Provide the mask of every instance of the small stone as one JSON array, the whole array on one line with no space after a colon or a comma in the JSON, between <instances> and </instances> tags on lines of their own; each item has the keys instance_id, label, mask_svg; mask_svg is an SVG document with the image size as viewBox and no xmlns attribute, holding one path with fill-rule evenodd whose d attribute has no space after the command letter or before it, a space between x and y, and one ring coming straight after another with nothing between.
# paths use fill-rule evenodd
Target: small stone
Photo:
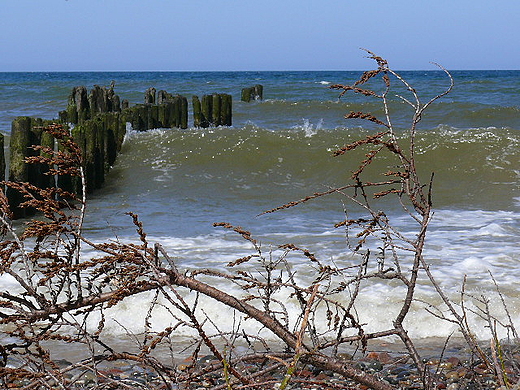
<instances>
[{"instance_id":1,"label":"small stone","mask_svg":"<svg viewBox=\"0 0 520 390\"><path fill-rule=\"evenodd\" d=\"M462 367L457 369L457 371L460 379L461 378L462 378L466 376L468 372L468 370L466 368Z\"/></svg>"},{"instance_id":2,"label":"small stone","mask_svg":"<svg viewBox=\"0 0 520 390\"><path fill-rule=\"evenodd\" d=\"M399 382L396 375L389 375L384 377L384 379L392 385L397 385Z\"/></svg>"},{"instance_id":3,"label":"small stone","mask_svg":"<svg viewBox=\"0 0 520 390\"><path fill-rule=\"evenodd\" d=\"M397 379L401 381L410 376L411 372L405 369L401 371L397 374Z\"/></svg>"},{"instance_id":4,"label":"small stone","mask_svg":"<svg viewBox=\"0 0 520 390\"><path fill-rule=\"evenodd\" d=\"M448 360L446 361L451 363L453 367L458 366L460 363L460 359L456 357L451 357L447 359Z\"/></svg>"},{"instance_id":5,"label":"small stone","mask_svg":"<svg viewBox=\"0 0 520 390\"><path fill-rule=\"evenodd\" d=\"M218 361L218 360L215 356L211 355L206 355L198 360L197 363L197 364L202 365L206 365L216 361Z\"/></svg>"},{"instance_id":6,"label":"small stone","mask_svg":"<svg viewBox=\"0 0 520 390\"><path fill-rule=\"evenodd\" d=\"M392 369L391 369L390 373L394 375L396 375L405 370L403 367L396 367Z\"/></svg>"},{"instance_id":7,"label":"small stone","mask_svg":"<svg viewBox=\"0 0 520 390\"><path fill-rule=\"evenodd\" d=\"M95 383L96 379L96 375L90 371L86 371L82 376L79 381L82 383L86 384Z\"/></svg>"},{"instance_id":8,"label":"small stone","mask_svg":"<svg viewBox=\"0 0 520 390\"><path fill-rule=\"evenodd\" d=\"M339 353L338 355L337 353L337 358L339 358L341 360L347 361L351 361L353 357L352 356L352 355L345 353Z\"/></svg>"},{"instance_id":9,"label":"small stone","mask_svg":"<svg viewBox=\"0 0 520 390\"><path fill-rule=\"evenodd\" d=\"M385 352L380 352L382 353L379 353L378 359L381 363L386 364L390 363L393 360L389 353Z\"/></svg>"},{"instance_id":10,"label":"small stone","mask_svg":"<svg viewBox=\"0 0 520 390\"><path fill-rule=\"evenodd\" d=\"M177 368L181 371L186 371L188 369L189 365L185 364L179 364Z\"/></svg>"},{"instance_id":11,"label":"small stone","mask_svg":"<svg viewBox=\"0 0 520 390\"><path fill-rule=\"evenodd\" d=\"M377 359L379 358L379 354L376 352L369 352L367 356L365 356L369 359Z\"/></svg>"},{"instance_id":12,"label":"small stone","mask_svg":"<svg viewBox=\"0 0 520 390\"><path fill-rule=\"evenodd\" d=\"M450 371L445 374L445 375L447 379L452 380L456 380L460 378L458 371Z\"/></svg>"},{"instance_id":13,"label":"small stone","mask_svg":"<svg viewBox=\"0 0 520 390\"><path fill-rule=\"evenodd\" d=\"M383 369L383 365L380 361L374 360L375 361L368 362L366 365L366 367L370 370L376 371L380 371Z\"/></svg>"}]
</instances>

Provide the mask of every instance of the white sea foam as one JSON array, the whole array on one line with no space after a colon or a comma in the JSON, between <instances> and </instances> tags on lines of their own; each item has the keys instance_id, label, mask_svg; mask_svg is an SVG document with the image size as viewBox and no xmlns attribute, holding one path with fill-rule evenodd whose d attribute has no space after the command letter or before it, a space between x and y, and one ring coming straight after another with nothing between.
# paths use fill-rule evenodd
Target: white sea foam
<instances>
[{"instance_id":1,"label":"white sea foam","mask_svg":"<svg viewBox=\"0 0 520 390\"><path fill-rule=\"evenodd\" d=\"M309 119L304 118L302 119L303 123L301 125L297 125L292 127L293 129L300 130L304 131L306 137L311 137L317 134L318 131L322 129L323 125L323 119L320 119L317 124L314 125Z\"/></svg>"},{"instance_id":2,"label":"white sea foam","mask_svg":"<svg viewBox=\"0 0 520 390\"><path fill-rule=\"evenodd\" d=\"M513 320L518 326L520 315L515 308L520 306L520 297L510 295L508 288L515 289L519 266L518 251L513 240L514 231L503 228L498 219L514 225L516 214L507 212L491 213L483 211L459 211L457 220L453 221L452 210L437 211L425 257L441 286L455 303L459 301L464 276L468 275L466 282L466 292L477 297L483 295L492 300L494 313L502 320L507 320L488 273L492 272L506 292L507 304L512 308ZM148 236L150 242L160 242L182 271L204 268L222 270L226 263L253 252L252 245L237 235L222 232L209 235L186 237ZM355 307L360 323L366 323L365 332L373 332L391 328L393 321L401 306L405 288L399 285L370 282L364 285ZM457 330L453 324L436 318L426 311L426 307L445 310L440 299L423 278L419 282L415 302L405 324L413 338L434 337L445 337ZM112 334L139 333L145 329L145 320L153 297L153 293L143 293L126 299L119 304L105 311L105 331ZM206 297L199 297L198 314L201 321L208 315L221 331L231 331L240 316L234 318L232 311ZM308 248L313 252L322 243L321 249L329 251L331 259L346 265L345 261L355 261L338 254L338 247L330 249L331 239L341 240L341 232L328 230L320 234L307 237L303 234L277 234L295 242L308 240ZM159 305L153 310L150 322L153 330L159 331L165 327L175 325L176 321L166 300L160 298ZM308 286L314 277L306 263L295 262L293 268L300 283ZM300 311L299 304L286 292L275 297L286 304L289 316L294 320ZM478 338L490 338L487 329L479 318L469 312L469 322ZM210 284L238 297L246 293L224 279L214 279ZM17 283L12 277L4 275L0 280L1 289L13 291ZM240 320L249 331L260 332L260 326L252 320ZM176 329L176 335L194 335L193 329L181 327ZM194 295L185 289L178 289L189 303L193 303ZM490 245L485 241L488 236L493 243L497 230L500 234L501 245ZM92 315L88 320L91 328L96 329L99 319ZM348 291L336 297L346 305L349 298ZM469 308L476 307L477 303L469 298L465 306ZM119 237L119 241L132 242L132 237ZM257 264L253 259L248 269L253 272ZM398 224L406 228L405 219L398 219ZM279 249L273 248L272 256L277 256ZM326 323L318 321L318 326L325 327ZM327 256L320 253L320 258L326 260ZM266 337L270 337L269 332L264 332ZM208 324L210 333L213 326Z\"/></svg>"},{"instance_id":3,"label":"white sea foam","mask_svg":"<svg viewBox=\"0 0 520 390\"><path fill-rule=\"evenodd\" d=\"M477 296L484 294L497 302L493 309L498 311L499 318L504 319L489 273L493 273L505 290L515 285L518 271L518 252L514 238L515 229L502 227L503 223L514 225L518 218L513 212L459 211L455 219L451 210L437 211L425 257L438 281L447 294L456 302L460 299L460 291L466 274L466 293ZM224 262L232 261L251 250L250 244L238 238L221 235L210 237L174 238L156 237L157 241L162 242L179 264L192 268L207 267L221 269ZM365 286L355 308L361 322L368 323L366 331L384 330L391 326L391 320L398 311L404 294L402 287L378 283ZM446 337L455 330L454 325L437 319L427 312L422 301L427 302L434 307L442 308L442 302L426 282L421 279L416 295L418 300L406 321L411 337ZM226 309L215 305L209 300L201 300L200 304L206 314L215 318L220 327L227 330L232 326L232 313ZM341 233L329 230L310 238L308 247L314 250L325 239L341 238ZM470 325L475 327L476 336L483 339L490 337L480 319L470 314L469 319ZM302 283L310 283L313 275L306 274L303 264L294 264ZM156 319L159 327L170 321L167 313L158 313ZM114 314L119 321L133 318L122 309ZM506 298L512 308L520 305L520 297L511 296ZM334 254L329 242L323 243L322 250L330 250L331 258L339 259L338 254ZM288 234L285 238L296 242L305 238L301 234L292 236ZM289 314L297 315L299 307L295 304L288 306ZM213 285L225 289L229 288L229 283L221 281ZM141 303L136 303L134 307L143 307L149 297L143 296ZM486 238L493 242L499 237L501 245L490 245ZM230 290L234 294L244 294L238 290ZM280 296L281 301L287 301L288 297ZM114 324L113 332L117 331L119 325ZM468 301L468 307L477 304ZM398 219L398 224L406 224ZM348 299L346 294L341 300ZM519 321L517 315L513 321ZM321 253L321 258L327 257Z\"/></svg>"},{"instance_id":4,"label":"white sea foam","mask_svg":"<svg viewBox=\"0 0 520 390\"><path fill-rule=\"evenodd\" d=\"M484 226L476 231L476 235L483 236L501 237L505 237L509 235L507 231L501 226L497 223L491 223L490 225Z\"/></svg>"},{"instance_id":5,"label":"white sea foam","mask_svg":"<svg viewBox=\"0 0 520 390\"><path fill-rule=\"evenodd\" d=\"M392 322L400 311L404 291L393 291L384 285L382 288L375 287L371 293L365 293L359 297L353 312L358 318L359 323L364 324L364 332L377 332L393 328ZM412 309L405 322L405 326L412 338L440 337L444 338L457 331L456 325L433 316L425 309L442 311L445 315L450 316L438 298L427 294L417 293L418 301L412 305ZM116 306L105 311L105 331L111 334L140 333L146 329L145 321L153 298L152 293L143 293L126 299ZM274 336L253 319L246 320L242 314L237 313L207 297L199 296L197 314L199 321L204 322L207 316L212 321L205 324L210 334L218 331L231 332L240 321L246 331L259 334L274 341ZM166 299L160 298L149 319L152 331L160 331L166 327L175 325L178 320L174 317L184 318L182 314L170 306ZM468 324L478 339L489 339L490 335L485 322L478 316L473 313L483 306L468 297L465 303L467 308ZM288 315L290 327L294 327L301 310L297 302L286 293L272 297L284 303ZM492 314L502 321L507 321L507 316L502 308L500 299L495 295L485 295L491 300ZM228 284L214 285L237 297L244 296L244 292L233 288ZM174 334L185 336L195 335L195 331L188 327L178 327ZM195 294L187 295L189 291L178 289L189 305L193 305ZM315 319L326 318L325 307L313 313ZM317 320L316 325L319 332L324 331L327 326L326 321ZM89 320L89 327L96 329L99 319L93 316ZM518 324L520 319L516 311L513 311L514 315L513 321ZM518 302L507 300L510 307L516 307ZM502 328L499 332L499 337L505 337L506 333ZM352 329L346 334L355 334L357 329ZM458 297L453 297L456 303Z\"/></svg>"}]
</instances>

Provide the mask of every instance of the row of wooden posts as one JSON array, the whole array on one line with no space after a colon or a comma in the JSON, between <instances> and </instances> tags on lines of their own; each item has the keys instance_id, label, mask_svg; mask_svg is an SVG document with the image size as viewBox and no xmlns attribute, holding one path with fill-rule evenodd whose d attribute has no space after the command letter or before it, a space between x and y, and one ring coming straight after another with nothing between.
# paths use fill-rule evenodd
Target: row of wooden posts
<instances>
[{"instance_id":1,"label":"row of wooden posts","mask_svg":"<svg viewBox=\"0 0 520 390\"><path fill-rule=\"evenodd\" d=\"M87 193L101 187L122 146L128 122L136 132L159 128L177 128L186 129L188 125L188 99L180 95L174 95L162 90L157 92L155 88L150 88L145 91L144 103L130 106L127 100L122 100L116 95L113 84L109 87L96 86L88 93L86 88L82 86L73 88L68 100L67 108L59 113L59 123L69 127L74 139L82 150ZM55 139L42 129L58 121L27 117L17 117L12 121L8 180L16 182L26 182L44 188L56 186L80 195L82 187L78 178L61 176L57 178L45 174L49 167L37 164L25 164L25 158L41 153L32 148L33 144L56 148ZM193 126L205 128L212 126L232 126L232 98L230 94L215 94L192 97ZM18 205L25 200L16 190L7 187L6 194L15 218L29 217L33 212L29 209L22 209ZM6 169L3 147L4 137L0 132L0 177L3 181ZM255 86L256 92L249 95L256 99L262 99L262 90Z\"/></svg>"}]
</instances>

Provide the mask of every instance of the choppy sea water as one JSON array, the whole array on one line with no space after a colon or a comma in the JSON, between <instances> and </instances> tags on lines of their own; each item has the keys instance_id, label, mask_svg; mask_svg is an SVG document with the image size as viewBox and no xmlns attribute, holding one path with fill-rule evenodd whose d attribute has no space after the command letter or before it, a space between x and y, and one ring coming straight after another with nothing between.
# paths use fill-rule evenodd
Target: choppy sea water
<instances>
[{"instance_id":1,"label":"choppy sea water","mask_svg":"<svg viewBox=\"0 0 520 390\"><path fill-rule=\"evenodd\" d=\"M251 246L237 235L213 227L212 223L225 221L248 229L267 248L289 243L308 249L324 263L347 267L358 262L349 252L344 229L334 229L334 224L345 218L345 213L356 213L346 198L335 195L272 214L258 216L261 212L313 193L346 183L362 155L333 157L331 152L347 143L371 133L365 122L347 122L342 116L351 111L366 111L377 115L382 113L379 102L350 94L338 100L338 93L328 88L330 84L355 82L361 72L242 72L100 73L0 73L0 131L8 135L12 119L20 114L53 119L66 106L67 96L74 85L108 85L114 79L116 94L132 103L142 103L144 91L151 86L187 96L218 92L233 94L233 126L207 129L158 129L141 133L129 130L122 151L108 177L105 187L91 196L84 232L93 241L135 239L135 230L125 211L138 213L151 240L162 243L181 269L208 268L222 270L227 262L251 253ZM417 141L419 168L426 182L434 171L433 197L435 213L427 236L426 259L443 288L454 300L459 301L463 280L466 275L466 292L490 299L500 318L505 317L489 273L497 280L514 322L520 328L520 294L517 287L520 263L520 71L454 71L455 88L451 94L432 105L419 126ZM403 289L393 284L373 283L366 285L356 309L363 323L369 322L368 331L388 327L391 316L404 297ZM413 337L445 337L454 330L453 325L436 320L424 309L429 304L440 307L440 300L425 280L421 280L413 312L409 315L408 326ZM118 320L109 326L112 333L125 333L120 324L138 332L142 325L134 320L150 296L143 294L118 306L110 314ZM443 72L402 72L425 100L444 90L449 83ZM385 210L396 226L412 238L418 227L401 209L396 201L384 200L374 207ZM391 102L394 124L404 130L412 117L409 108L396 97ZM240 102L240 89L258 83L264 85L264 100L247 103ZM208 303L205 309L225 327L228 314ZM297 262L303 284L311 280L313 270ZM156 317L156 328L167 325L171 319L165 313ZM383 159L375 163L375 168L382 171L392 166L392 161ZM0 288L11 288L8 280L1 279ZM482 326L477 337L489 337Z\"/></svg>"}]
</instances>

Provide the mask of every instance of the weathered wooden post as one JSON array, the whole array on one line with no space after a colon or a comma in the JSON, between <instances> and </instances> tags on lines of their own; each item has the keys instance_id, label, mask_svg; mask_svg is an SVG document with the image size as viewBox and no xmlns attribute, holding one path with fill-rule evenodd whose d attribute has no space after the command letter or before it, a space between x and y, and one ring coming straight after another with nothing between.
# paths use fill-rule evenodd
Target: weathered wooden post
<instances>
[{"instance_id":1,"label":"weathered wooden post","mask_svg":"<svg viewBox=\"0 0 520 390\"><path fill-rule=\"evenodd\" d=\"M95 180L93 184L95 189L101 188L105 180L105 174L108 166L105 162L105 144L106 132L105 134L106 124L105 120L104 116L99 116L93 119L94 125L94 139L93 143L94 153Z\"/></svg>"},{"instance_id":2,"label":"weathered wooden post","mask_svg":"<svg viewBox=\"0 0 520 390\"><path fill-rule=\"evenodd\" d=\"M12 122L10 149L10 159L9 180L19 182L24 182L28 181L28 166L24 160L29 154L29 148L31 144L31 134L30 132L32 119L29 117L17 117Z\"/></svg>"},{"instance_id":3,"label":"weathered wooden post","mask_svg":"<svg viewBox=\"0 0 520 390\"><path fill-rule=\"evenodd\" d=\"M121 104L119 96L114 93L113 87L109 88L111 89L106 90L107 102L107 108L108 112L120 112L121 110Z\"/></svg>"},{"instance_id":4,"label":"weathered wooden post","mask_svg":"<svg viewBox=\"0 0 520 390\"><path fill-rule=\"evenodd\" d=\"M180 128L183 129L187 129L188 127L188 101L186 97L179 95L181 107Z\"/></svg>"},{"instance_id":5,"label":"weathered wooden post","mask_svg":"<svg viewBox=\"0 0 520 390\"><path fill-rule=\"evenodd\" d=\"M77 176L65 175L57 175L57 187L61 188L61 189L80 196L82 195L82 185L81 178ZM79 131L81 127L80 124L72 129L71 134L75 142L81 149L84 157L84 138L80 136ZM58 151L65 151L61 143L58 143Z\"/></svg>"},{"instance_id":6,"label":"weathered wooden post","mask_svg":"<svg viewBox=\"0 0 520 390\"><path fill-rule=\"evenodd\" d=\"M202 104L197 96L192 96L193 104L194 126L205 128L211 125L216 126L231 126L232 122L232 96L228 94L219 94L215 93L211 95L203 95L202 100Z\"/></svg>"},{"instance_id":7,"label":"weathered wooden post","mask_svg":"<svg viewBox=\"0 0 520 390\"><path fill-rule=\"evenodd\" d=\"M29 156L35 156L35 151L30 147L39 143L32 130L33 119L29 117L17 117L12 122L10 146L10 157L9 180L13 182L30 182L30 178L33 179L34 173L34 168L25 163L25 158ZM15 219L29 216L34 214L34 210L26 208L23 209L18 206L24 201L23 195L16 190L8 187L6 193L11 210Z\"/></svg>"},{"instance_id":8,"label":"weathered wooden post","mask_svg":"<svg viewBox=\"0 0 520 390\"><path fill-rule=\"evenodd\" d=\"M192 97L193 123L194 127L206 127L208 126L203 126L202 118L201 103L198 96L194 95Z\"/></svg>"},{"instance_id":9,"label":"weathered wooden post","mask_svg":"<svg viewBox=\"0 0 520 390\"><path fill-rule=\"evenodd\" d=\"M105 150L106 138L105 129L106 125L104 116L98 116L95 118L84 122L73 129L73 135L83 152L84 167L84 171L86 182L86 187L87 193L91 193L95 189L101 187L104 182L105 175L108 165L105 161ZM74 187L78 191L77 187L79 183L73 183Z\"/></svg>"},{"instance_id":10,"label":"weathered wooden post","mask_svg":"<svg viewBox=\"0 0 520 390\"><path fill-rule=\"evenodd\" d=\"M84 139L84 147L83 151L84 167L84 172L86 183L86 189L87 193L91 193L95 187L96 177L96 170L95 161L97 152L96 149L96 139L97 134L94 121L87 121L82 124L81 127Z\"/></svg>"},{"instance_id":11,"label":"weathered wooden post","mask_svg":"<svg viewBox=\"0 0 520 390\"><path fill-rule=\"evenodd\" d=\"M245 102L249 102L252 100L262 100L263 98L263 86L259 84L256 85L252 87L244 88L243 87L241 94L241 100Z\"/></svg>"},{"instance_id":12,"label":"weathered wooden post","mask_svg":"<svg viewBox=\"0 0 520 390\"><path fill-rule=\"evenodd\" d=\"M96 114L100 113L107 112L107 102L105 96L104 90L99 86L95 85L93 89L90 92L88 98L91 110L91 118L95 116Z\"/></svg>"},{"instance_id":13,"label":"weathered wooden post","mask_svg":"<svg viewBox=\"0 0 520 390\"><path fill-rule=\"evenodd\" d=\"M253 87L254 100L263 100L263 86L259 84L258 84Z\"/></svg>"},{"instance_id":14,"label":"weathered wooden post","mask_svg":"<svg viewBox=\"0 0 520 390\"><path fill-rule=\"evenodd\" d=\"M118 154L121 148L124 135L125 134L121 135L121 123L122 125L121 115L118 113L108 113L104 115L104 123L105 141L104 145L105 165L105 171L107 172L112 167L116 160Z\"/></svg>"},{"instance_id":15,"label":"weathered wooden post","mask_svg":"<svg viewBox=\"0 0 520 390\"><path fill-rule=\"evenodd\" d=\"M156 102L156 89L153 87L149 87L145 92L144 99L144 103L147 104L155 104Z\"/></svg>"},{"instance_id":16,"label":"weathered wooden post","mask_svg":"<svg viewBox=\"0 0 520 390\"><path fill-rule=\"evenodd\" d=\"M168 124L168 110L167 112L168 104L166 103L162 103L158 105L158 122L160 127L163 128L168 127L167 122Z\"/></svg>"},{"instance_id":17,"label":"weathered wooden post","mask_svg":"<svg viewBox=\"0 0 520 390\"><path fill-rule=\"evenodd\" d=\"M165 103L174 99L174 96L171 94L163 90L159 90L157 94L157 104L159 104L160 105Z\"/></svg>"},{"instance_id":18,"label":"weathered wooden post","mask_svg":"<svg viewBox=\"0 0 520 390\"><path fill-rule=\"evenodd\" d=\"M60 117L64 122L68 122L76 124L81 122L90 118L90 106L86 87L82 86L78 86L73 88L70 95L69 95L67 108L64 112L60 113Z\"/></svg>"},{"instance_id":19,"label":"weathered wooden post","mask_svg":"<svg viewBox=\"0 0 520 390\"><path fill-rule=\"evenodd\" d=\"M221 125L221 96L218 94L214 93L212 96L212 112L211 121L215 127Z\"/></svg>"},{"instance_id":20,"label":"weathered wooden post","mask_svg":"<svg viewBox=\"0 0 520 390\"><path fill-rule=\"evenodd\" d=\"M44 120L40 118L33 118L31 121L32 132L34 145L39 145L54 150L55 144L55 140L53 136L44 130L44 128L54 123L50 120ZM54 177L46 173L50 170L48 164L40 163L32 164L28 167L29 173L29 182L34 185L40 188L50 188L55 186ZM50 155L45 153L43 150L39 151L31 150L30 155L38 155L46 157L51 157Z\"/></svg>"},{"instance_id":21,"label":"weathered wooden post","mask_svg":"<svg viewBox=\"0 0 520 390\"><path fill-rule=\"evenodd\" d=\"M146 130L159 128L161 127L158 120L159 116L159 107L156 105L149 105L147 106L148 112L148 125Z\"/></svg>"},{"instance_id":22,"label":"weathered wooden post","mask_svg":"<svg viewBox=\"0 0 520 390\"><path fill-rule=\"evenodd\" d=\"M171 124L171 127L180 128L180 127L182 112L181 102L179 96L175 96L173 100L173 120Z\"/></svg>"},{"instance_id":23,"label":"weathered wooden post","mask_svg":"<svg viewBox=\"0 0 520 390\"><path fill-rule=\"evenodd\" d=\"M243 88L241 92L241 101L245 102L249 102L251 101L252 89L249 87L245 88Z\"/></svg>"},{"instance_id":24,"label":"weathered wooden post","mask_svg":"<svg viewBox=\"0 0 520 390\"><path fill-rule=\"evenodd\" d=\"M232 124L232 96L228 94L222 94L220 95L221 99L221 109L220 124L224 126L231 126Z\"/></svg>"},{"instance_id":25,"label":"weathered wooden post","mask_svg":"<svg viewBox=\"0 0 520 390\"><path fill-rule=\"evenodd\" d=\"M202 127L208 127L212 119L212 96L210 95L203 95L202 98L201 106L202 116Z\"/></svg>"},{"instance_id":26,"label":"weathered wooden post","mask_svg":"<svg viewBox=\"0 0 520 390\"><path fill-rule=\"evenodd\" d=\"M145 113L146 115L145 107L141 105L136 105L130 109L130 122L132 126L133 129L137 131L141 131L145 130L146 124L145 117L146 119Z\"/></svg>"}]
</instances>

